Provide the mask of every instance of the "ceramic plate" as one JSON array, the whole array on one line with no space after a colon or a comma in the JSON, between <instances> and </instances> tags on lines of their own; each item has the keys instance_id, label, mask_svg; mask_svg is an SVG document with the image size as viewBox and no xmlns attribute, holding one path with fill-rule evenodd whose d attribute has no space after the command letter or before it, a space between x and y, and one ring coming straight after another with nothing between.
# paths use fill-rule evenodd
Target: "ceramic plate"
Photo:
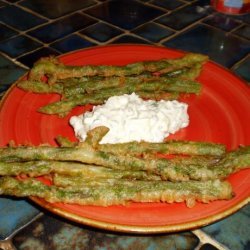
<instances>
[{"instance_id":1,"label":"ceramic plate","mask_svg":"<svg viewBox=\"0 0 250 250\"><path fill-rule=\"evenodd\" d=\"M220 219L234 212L244 205L249 201L250 187L250 168L231 175L228 179L233 187L235 197L228 201L217 201L207 204L198 204L193 208L187 208L184 203L175 204L153 203L132 203L126 206L99 207L93 206L84 206L56 203L52 204L37 198L31 198L39 205L59 215L80 223L110 230L127 232L148 233L170 232L190 229L208 224ZM172 138L184 140L207 141L223 143L230 149L234 149L241 145L250 145L250 139L249 125L250 119L250 94L249 89L243 81L224 68L210 61L205 64L201 74L198 79L202 85L202 93L198 96L193 96L183 99L189 106L190 125L176 134ZM75 140L73 131L68 122L70 116L79 114L84 110L92 109L90 105L75 108L67 117L62 118L52 115L45 115L37 112L37 108L60 99L57 94L34 94L22 91L14 85L3 98L0 109L0 146L6 145L10 140L14 140L17 144L28 144L38 145L42 143L56 144L54 139L58 135L63 135ZM163 58L176 58L182 56L184 52L165 48L141 45L112 45L114 46L96 47L70 53L59 57L62 62L69 65L101 64L110 65L120 65L145 60L155 60Z\"/></svg>"}]
</instances>

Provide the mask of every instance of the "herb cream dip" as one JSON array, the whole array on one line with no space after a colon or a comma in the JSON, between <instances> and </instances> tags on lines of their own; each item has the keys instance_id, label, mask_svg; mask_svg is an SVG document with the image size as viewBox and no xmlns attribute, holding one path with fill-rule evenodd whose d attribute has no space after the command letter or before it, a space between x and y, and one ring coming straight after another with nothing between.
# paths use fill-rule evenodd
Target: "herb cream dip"
<instances>
[{"instance_id":1,"label":"herb cream dip","mask_svg":"<svg viewBox=\"0 0 250 250\"><path fill-rule=\"evenodd\" d=\"M119 96L110 97L103 105L94 106L92 112L86 112L78 116L74 116L70 118L70 123L74 130L76 137L81 141L85 140L87 131L99 126L105 126L109 128L109 132L103 137L100 143L120 143L133 141L162 142L168 135L176 132L180 129L188 126L189 122L189 117L187 111L189 105L175 100L171 101L159 100L161 101L149 100L144 100L142 99L134 93L130 95L126 94Z\"/></svg>"}]
</instances>

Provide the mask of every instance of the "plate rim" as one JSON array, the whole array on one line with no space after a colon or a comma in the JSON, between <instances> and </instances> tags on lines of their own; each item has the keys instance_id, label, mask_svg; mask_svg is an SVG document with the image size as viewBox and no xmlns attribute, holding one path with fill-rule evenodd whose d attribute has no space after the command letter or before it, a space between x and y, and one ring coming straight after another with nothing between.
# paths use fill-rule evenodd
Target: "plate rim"
<instances>
[{"instance_id":1,"label":"plate rim","mask_svg":"<svg viewBox=\"0 0 250 250\"><path fill-rule=\"evenodd\" d=\"M80 216L81 215L74 214L57 207L54 207L53 204L46 201L37 197L30 197L29 199L47 210L64 218L79 223L83 225L89 226L100 229L104 229L109 231L118 232L137 234L156 234L165 233L180 232L182 231L196 229L200 227L205 226L225 218L231 215L249 203L250 203L250 197L247 197L228 209L219 213L197 220L189 222L180 223L167 225L151 226L133 225L128 225L108 222L102 221Z\"/></svg>"},{"instance_id":2,"label":"plate rim","mask_svg":"<svg viewBox=\"0 0 250 250\"><path fill-rule=\"evenodd\" d=\"M64 218L78 223L96 228L103 229L111 231L118 232L145 234L155 234L173 232L177 232L187 230L195 229L199 227L207 225L222 219L234 213L250 202L250 196L239 201L235 204L229 208L221 212L208 216L204 218L193 221L174 224L154 226L134 225L130 225L107 222L86 217L75 214L58 207L53 206L53 203L50 203L40 198L36 197L29 197L28 199L46 210L51 212ZM189 53L193 53L191 52L178 49L154 45L138 44L109 44L107 45L99 45L92 47L84 48L72 51L57 56L55 57L60 59L69 55L75 54L89 50L95 50L104 48L121 47L143 47L163 49L171 50L182 54ZM242 78L229 69L211 60L207 61L230 74L239 79L242 88L249 92L250 90L247 84L247 81ZM4 93L0 101L0 111L5 101L12 90L16 86L19 81L28 75L28 72L26 72L15 81L11 85Z\"/></svg>"}]
</instances>

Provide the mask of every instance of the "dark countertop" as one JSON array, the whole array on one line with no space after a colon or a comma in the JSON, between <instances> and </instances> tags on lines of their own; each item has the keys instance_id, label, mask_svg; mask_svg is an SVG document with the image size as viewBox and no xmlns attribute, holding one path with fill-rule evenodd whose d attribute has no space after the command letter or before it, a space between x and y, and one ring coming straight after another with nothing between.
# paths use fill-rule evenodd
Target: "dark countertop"
<instances>
[{"instance_id":1,"label":"dark countertop","mask_svg":"<svg viewBox=\"0 0 250 250\"><path fill-rule=\"evenodd\" d=\"M8 89L11 84L28 70L38 58L43 56L63 54L74 50L108 44L149 44L187 51L208 54L210 59L227 68L250 83L250 14L240 15L228 15L216 12L207 0L180 0L176 1L168 0L84 0L71 1L67 0L55 1L35 0L0 0L0 73L1 77L0 90L2 94ZM87 227L65 220L45 211L26 200L18 200L6 198L0 198L0 249L8 249L7 246L13 247L11 240L17 249L142 249L152 250L159 249L220 249L250 249L250 207L248 204L232 215L220 221L195 231L146 236L107 232Z\"/></svg>"}]
</instances>

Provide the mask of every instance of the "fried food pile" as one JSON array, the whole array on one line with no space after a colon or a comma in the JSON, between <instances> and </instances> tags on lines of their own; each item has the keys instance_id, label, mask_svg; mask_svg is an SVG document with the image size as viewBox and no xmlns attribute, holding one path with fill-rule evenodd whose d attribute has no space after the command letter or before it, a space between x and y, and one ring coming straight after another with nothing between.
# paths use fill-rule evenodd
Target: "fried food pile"
<instances>
[{"instance_id":1,"label":"fried food pile","mask_svg":"<svg viewBox=\"0 0 250 250\"><path fill-rule=\"evenodd\" d=\"M225 180L229 175L250 166L250 146L241 147L233 151L227 152L224 145L207 142L181 141L169 141L161 143L135 142L112 144L98 144L109 129L105 127L97 127L89 132L86 141L79 143L71 142L65 138L57 137L60 147L44 146L26 146L0 148L0 194L23 197L30 196L36 196L44 199L49 202L59 202L86 205L108 206L113 205L125 205L129 202L164 202L168 203L179 202L186 202L188 207L194 206L196 201L207 203L215 200L230 199L234 196L231 184ZM52 185L47 185L36 178L41 176L50 180Z\"/></svg>"},{"instance_id":2,"label":"fried food pile","mask_svg":"<svg viewBox=\"0 0 250 250\"><path fill-rule=\"evenodd\" d=\"M188 53L182 57L174 59L164 59L153 61L148 61L138 62L121 66L99 65L73 66L65 65L56 58L53 57L43 58L36 62L29 72L26 80L21 81L16 85L21 89L35 93L58 93L61 97L60 101L54 102L40 108L39 112L47 114L56 114L60 116L64 116L70 112L74 107L81 105L91 104L95 105L102 104L111 96L135 93L144 99L165 100L170 100L177 99L182 94L199 94L201 90L201 84L195 80L200 74L203 65L208 61L208 57L204 55L192 53Z\"/></svg>"},{"instance_id":3,"label":"fried food pile","mask_svg":"<svg viewBox=\"0 0 250 250\"><path fill-rule=\"evenodd\" d=\"M113 205L125 205L130 202L186 202L187 207L193 207L196 201L206 203L216 200L232 199L233 195L232 185L225 179L230 175L250 166L250 146L240 147L236 150L228 152L224 145L208 142L180 141L168 141L160 143L136 142L109 144L100 144L101 139L109 130L105 127L98 127L88 132L85 142L74 143L62 137L57 138L60 147L44 146L13 146L0 148L0 195L8 195L21 197L34 196L42 198L49 202L59 202L86 205L108 206ZM180 58L140 62L119 66L99 65L73 66L65 65L55 58L43 58L36 63L30 71L26 79L18 82L17 86L23 90L38 93L56 93L61 96L61 100L39 108L40 112L47 114L65 115L78 105L93 104L103 104L110 96L135 93L146 99L164 100L175 99L184 94L199 94L201 90L201 84L195 80L199 76L203 66L207 61L209 57L199 54L189 53ZM49 180L51 185L45 184L45 180Z\"/></svg>"}]
</instances>

